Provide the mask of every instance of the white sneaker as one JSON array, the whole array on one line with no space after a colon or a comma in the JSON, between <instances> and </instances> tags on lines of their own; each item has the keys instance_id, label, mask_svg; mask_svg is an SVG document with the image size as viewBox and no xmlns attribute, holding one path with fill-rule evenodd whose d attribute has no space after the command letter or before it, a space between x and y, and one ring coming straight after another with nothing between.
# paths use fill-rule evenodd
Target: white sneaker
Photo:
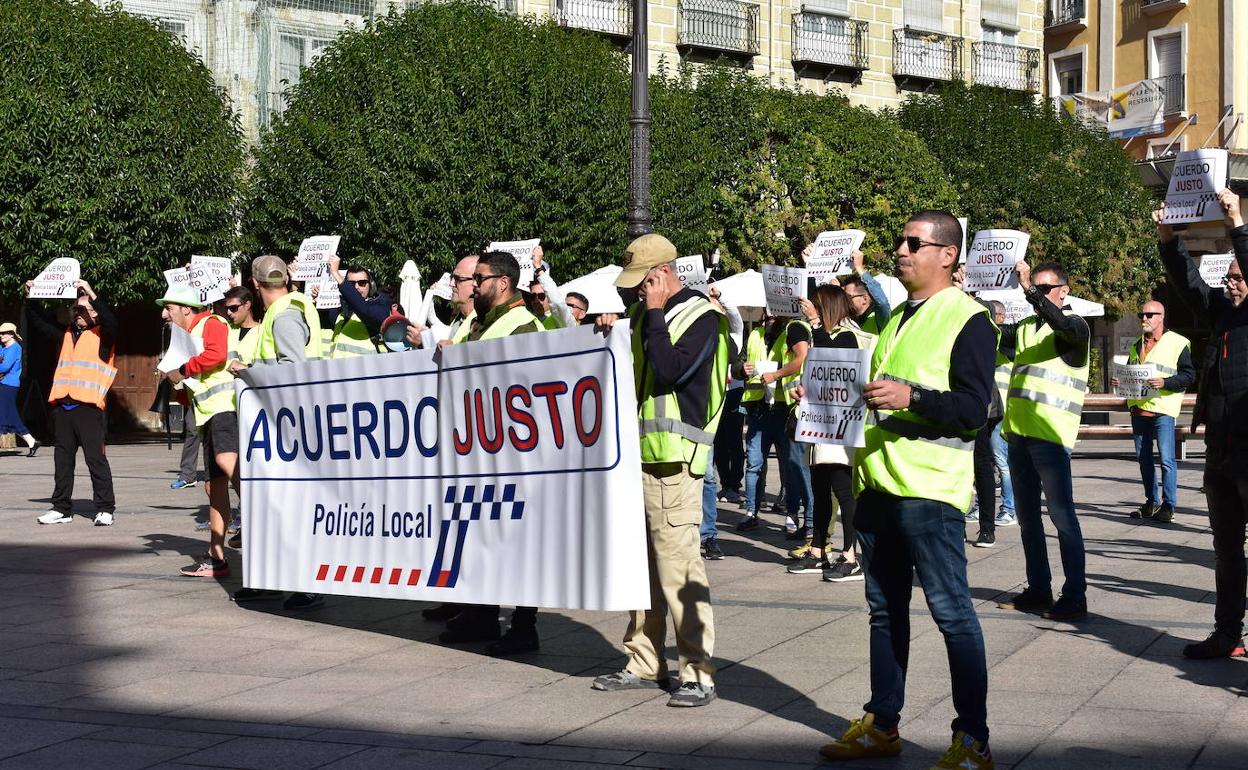
<instances>
[{"instance_id":1,"label":"white sneaker","mask_svg":"<svg viewBox=\"0 0 1248 770\"><path fill-rule=\"evenodd\" d=\"M42 525L60 524L71 523L74 518L72 514L64 514L55 510L50 510L37 518L37 522Z\"/></svg>"},{"instance_id":2,"label":"white sneaker","mask_svg":"<svg viewBox=\"0 0 1248 770\"><path fill-rule=\"evenodd\" d=\"M786 517L784 528L785 534L792 534L796 533L798 526L795 520L791 517Z\"/></svg>"},{"instance_id":3,"label":"white sneaker","mask_svg":"<svg viewBox=\"0 0 1248 770\"><path fill-rule=\"evenodd\" d=\"M98 512L94 519L94 526L111 526L114 522L114 515L110 512Z\"/></svg>"}]
</instances>

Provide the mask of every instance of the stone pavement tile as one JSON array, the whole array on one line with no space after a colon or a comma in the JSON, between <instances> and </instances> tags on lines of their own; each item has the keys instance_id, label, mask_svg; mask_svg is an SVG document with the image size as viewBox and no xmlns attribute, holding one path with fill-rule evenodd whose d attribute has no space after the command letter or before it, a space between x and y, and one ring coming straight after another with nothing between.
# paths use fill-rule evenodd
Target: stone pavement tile
<instances>
[{"instance_id":1,"label":"stone pavement tile","mask_svg":"<svg viewBox=\"0 0 1248 770\"><path fill-rule=\"evenodd\" d=\"M424 750L440 752L456 752L478 741L471 739L460 739L432 736L347 729L332 728L318 731L306 736L307 740L322 740L331 742L357 744L368 746Z\"/></svg>"},{"instance_id":2,"label":"stone pavement tile","mask_svg":"<svg viewBox=\"0 0 1248 770\"><path fill-rule=\"evenodd\" d=\"M71 684L84 684L102 688L112 688L125 686L175 672L184 670L187 662L185 657L172 654L161 655L158 648L153 650L131 651L126 654L97 659L48 671L33 672L21 678L26 681Z\"/></svg>"},{"instance_id":3,"label":"stone pavement tile","mask_svg":"<svg viewBox=\"0 0 1248 770\"><path fill-rule=\"evenodd\" d=\"M217 659L199 660L192 658L185 661L185 669L212 672L224 669L233 674L251 675L287 679L300 677L318 671L331 668L355 657L341 651L325 651L317 649L303 649L294 654L288 648L276 647L248 654L231 654L224 660Z\"/></svg>"},{"instance_id":4,"label":"stone pavement tile","mask_svg":"<svg viewBox=\"0 0 1248 770\"><path fill-rule=\"evenodd\" d=\"M803 759L799 750L789 757L789 752L779 753L774 757L766 760L752 759L742 759L657 752L648 752L629 762L628 767L669 768L676 770L809 770L815 768L832 766ZM896 770L910 770L910 768L897 766ZM865 767L855 762L854 767Z\"/></svg>"},{"instance_id":5,"label":"stone pavement tile","mask_svg":"<svg viewBox=\"0 0 1248 770\"><path fill-rule=\"evenodd\" d=\"M562 761L543 759L519 758L505 759L493 767L509 770L603 770L608 769L617 770L621 765L613 764Z\"/></svg>"},{"instance_id":6,"label":"stone pavement tile","mask_svg":"<svg viewBox=\"0 0 1248 770\"><path fill-rule=\"evenodd\" d=\"M463 715L480 711L493 704L499 704L529 689L524 685L504 682L487 684L463 681L454 677L454 672L443 672L410 686L405 685L394 687L383 692L357 693L353 697L339 698L335 706L326 706L323 713L314 712L301 715L297 720L302 724L332 725L336 715L347 713L355 715L349 726L358 729L436 734L446 734L440 730L435 733L425 728L445 722L457 723L464 722Z\"/></svg>"},{"instance_id":7,"label":"stone pavement tile","mask_svg":"<svg viewBox=\"0 0 1248 770\"><path fill-rule=\"evenodd\" d=\"M42 682L11 680L0 681L0 704L47 705L92 693L100 689L98 686L79 684L58 684Z\"/></svg>"},{"instance_id":8,"label":"stone pavement tile","mask_svg":"<svg viewBox=\"0 0 1248 770\"><path fill-rule=\"evenodd\" d=\"M457 669L458 675L468 679L487 681L500 681L539 685L549 684L569 677L580 677L584 671L601 666L608 659L600 658L543 655L539 653L507 658L497 658L482 656L479 661Z\"/></svg>"},{"instance_id":9,"label":"stone pavement tile","mask_svg":"<svg viewBox=\"0 0 1248 770\"><path fill-rule=\"evenodd\" d=\"M485 770L506 761L505 757L496 756L476 755L415 749L387 748L370 748L321 766L327 770L375 770L381 768L400 770Z\"/></svg>"},{"instance_id":10,"label":"stone pavement tile","mask_svg":"<svg viewBox=\"0 0 1248 770\"><path fill-rule=\"evenodd\" d=\"M228 738L245 737L275 738L282 739L304 739L321 731L316 728L300 726L277 724L261 719L254 721L244 721L188 717L162 717L157 729L170 727L187 732L224 736Z\"/></svg>"},{"instance_id":11,"label":"stone pavement tile","mask_svg":"<svg viewBox=\"0 0 1248 770\"><path fill-rule=\"evenodd\" d=\"M24 770L37 770L44 768L51 770L62 770L67 767L106 767L110 770L123 770L145 768L157 763L188 753L188 749L182 747L94 740L87 738L76 738L15 756L0 762L0 768L20 768Z\"/></svg>"},{"instance_id":12,"label":"stone pavement tile","mask_svg":"<svg viewBox=\"0 0 1248 770\"><path fill-rule=\"evenodd\" d=\"M701 756L737 759L772 760L778 759L810 761L818 761L817 748L831 740L827 731L817 729L807 724L780 716L768 714L696 750L695 754Z\"/></svg>"},{"instance_id":13,"label":"stone pavement tile","mask_svg":"<svg viewBox=\"0 0 1248 770\"><path fill-rule=\"evenodd\" d=\"M1065 723L1073 713L1089 701L1088 694L1070 694L1032 693L1012 691L1002 691L992 688L991 676L987 701L989 725L995 735L998 725L1027 726L1042 730L1051 731ZM952 699L948 698L934 704L931 710L946 713L952 718L954 711ZM942 723L947 727L949 722Z\"/></svg>"},{"instance_id":14,"label":"stone pavement tile","mask_svg":"<svg viewBox=\"0 0 1248 770\"><path fill-rule=\"evenodd\" d=\"M515 742L483 740L468 747L463 751L468 753L496 755L497 756L579 762L586 762L616 765L621 765L638 756L642 752L552 745L535 745Z\"/></svg>"},{"instance_id":15,"label":"stone pavement tile","mask_svg":"<svg viewBox=\"0 0 1248 770\"><path fill-rule=\"evenodd\" d=\"M175 729L131 727L113 727L91 734L91 740L162 746L183 747L190 749L204 748L238 737L233 735L216 734Z\"/></svg>"},{"instance_id":16,"label":"stone pavement tile","mask_svg":"<svg viewBox=\"0 0 1248 770\"><path fill-rule=\"evenodd\" d=\"M49 706L30 706L0 705L0 709L7 717L30 719L38 719L106 726L159 727L166 721L160 716L148 714L129 713L120 711L106 711L72 708L66 708L59 705Z\"/></svg>"},{"instance_id":17,"label":"stone pavement tile","mask_svg":"<svg viewBox=\"0 0 1248 770\"><path fill-rule=\"evenodd\" d=\"M741 685L755 687L788 686L805 692L821 686L861 666L861 661L844 658L824 659L820 656L796 657L778 654L774 648L736 663L717 662L720 666L716 673L716 683L726 688Z\"/></svg>"},{"instance_id":18,"label":"stone pavement tile","mask_svg":"<svg viewBox=\"0 0 1248 770\"><path fill-rule=\"evenodd\" d=\"M336 678L331 686L323 679L311 679L310 676L290 679L266 679L266 685L187 704L167 713L172 717L224 720L241 720L255 718L274 723L293 722L307 716L330 710L356 698L381 694L406 685L404 679L360 679L353 682Z\"/></svg>"},{"instance_id":19,"label":"stone pavement tile","mask_svg":"<svg viewBox=\"0 0 1248 770\"><path fill-rule=\"evenodd\" d=\"M1072 767L1139 768L1143 770L1166 770L1188 767L1206 740L1217 727L1216 721L1202 715L1172 714L1085 706L1076 712L1018 765L1021 770L1066 770Z\"/></svg>"},{"instance_id":20,"label":"stone pavement tile","mask_svg":"<svg viewBox=\"0 0 1248 770\"><path fill-rule=\"evenodd\" d=\"M9 651L4 657L5 665L35 671L44 671L93 660L116 654L116 650L103 646L69 643L63 642L46 642L33 646Z\"/></svg>"},{"instance_id":21,"label":"stone pavement tile","mask_svg":"<svg viewBox=\"0 0 1248 770\"><path fill-rule=\"evenodd\" d=\"M58 635L43 635L21 631L0 631L0 654L15 650L43 644L64 642L63 638ZM6 656L4 663L5 667L12 668L18 668L10 662Z\"/></svg>"},{"instance_id":22,"label":"stone pavement tile","mask_svg":"<svg viewBox=\"0 0 1248 770\"><path fill-rule=\"evenodd\" d=\"M589 627L564 633L549 639L545 638L541 639L541 653L547 655L582 657L594 657L606 659L625 654L620 641L628 621L621 617L616 626L606 625L598 627Z\"/></svg>"},{"instance_id":23,"label":"stone pavement tile","mask_svg":"<svg viewBox=\"0 0 1248 770\"><path fill-rule=\"evenodd\" d=\"M1192 767L1196 770L1242 770L1248 757L1248 698L1241 698L1218 723L1216 731L1207 739Z\"/></svg>"},{"instance_id":24,"label":"stone pavement tile","mask_svg":"<svg viewBox=\"0 0 1248 770\"><path fill-rule=\"evenodd\" d=\"M657 691L638 690L613 693L595 691L590 686L592 679L588 677L571 677L543 686L528 688L522 692L463 714L462 720L469 723L486 724L509 729L543 731L553 728L563 728L556 735L568 733L624 711L641 702L667 696Z\"/></svg>"},{"instance_id":25,"label":"stone pavement tile","mask_svg":"<svg viewBox=\"0 0 1248 770\"><path fill-rule=\"evenodd\" d=\"M251 770L297 770L319 767L328 763L364 751L363 747L357 745L284 739L241 737L178 758L181 762L219 767L240 768Z\"/></svg>"},{"instance_id":26,"label":"stone pavement tile","mask_svg":"<svg viewBox=\"0 0 1248 770\"><path fill-rule=\"evenodd\" d=\"M120 709L153 713L164 713L195 704L210 702L219 698L281 681L277 679L221 673L178 671L120 687L100 690L86 696L70 699L61 703L66 707L102 710Z\"/></svg>"},{"instance_id":27,"label":"stone pavement tile","mask_svg":"<svg viewBox=\"0 0 1248 770\"><path fill-rule=\"evenodd\" d=\"M1043 693L1066 693L1091 695L1100 690L1122 671L1127 662L1126 658L1109 662L1087 662L1078 660L1078 675L1071 674L1060 661L1040 661L1024 659L1015 654L996 664L989 671L989 689Z\"/></svg>"},{"instance_id":28,"label":"stone pavement tile","mask_svg":"<svg viewBox=\"0 0 1248 770\"><path fill-rule=\"evenodd\" d=\"M1124 709L1199 714L1212 718L1226 712L1236 701L1240 692L1236 690L1193 683L1173 674L1133 675L1125 672L1110 682L1089 701L1089 705L1097 708Z\"/></svg>"},{"instance_id":29,"label":"stone pavement tile","mask_svg":"<svg viewBox=\"0 0 1248 770\"><path fill-rule=\"evenodd\" d=\"M951 706L947 709L934 709L922 717L903 724L901 730L904 757L926 763L920 766L927 768L939 758L950 746L952 734L951 725L954 714ZM1044 743L1052 732L1050 728L1034 725L997 723L991 709L989 713L990 745L996 766L1001 770L1015 765Z\"/></svg>"},{"instance_id":30,"label":"stone pavement tile","mask_svg":"<svg viewBox=\"0 0 1248 770\"><path fill-rule=\"evenodd\" d=\"M16 756L58 743L94 733L102 729L97 725L41 719L28 719L0 717L0 736L4 736L0 743L0 759Z\"/></svg>"},{"instance_id":31,"label":"stone pavement tile","mask_svg":"<svg viewBox=\"0 0 1248 770\"><path fill-rule=\"evenodd\" d=\"M0 668L0 680L15 679L30 675L35 672L26 669L4 668Z\"/></svg>"}]
</instances>

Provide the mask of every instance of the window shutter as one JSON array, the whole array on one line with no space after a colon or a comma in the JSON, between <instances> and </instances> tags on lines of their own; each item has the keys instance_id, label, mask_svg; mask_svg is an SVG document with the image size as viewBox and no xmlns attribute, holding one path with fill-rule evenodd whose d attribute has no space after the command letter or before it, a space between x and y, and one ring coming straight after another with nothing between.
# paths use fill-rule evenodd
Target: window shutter
<instances>
[{"instance_id":1,"label":"window shutter","mask_svg":"<svg viewBox=\"0 0 1248 770\"><path fill-rule=\"evenodd\" d=\"M943 0L905 0L903 8L904 12L904 24L908 27L933 32L943 32L944 28L943 17Z\"/></svg>"},{"instance_id":2,"label":"window shutter","mask_svg":"<svg viewBox=\"0 0 1248 770\"><path fill-rule=\"evenodd\" d=\"M981 5L982 21L986 24L1012 30L1018 30L1018 0L982 0Z\"/></svg>"},{"instance_id":3,"label":"window shutter","mask_svg":"<svg viewBox=\"0 0 1248 770\"><path fill-rule=\"evenodd\" d=\"M1169 35L1162 37L1154 38L1154 45L1157 68L1155 75L1159 77L1167 75L1182 74L1183 70L1181 38L1179 35Z\"/></svg>"},{"instance_id":4,"label":"window shutter","mask_svg":"<svg viewBox=\"0 0 1248 770\"><path fill-rule=\"evenodd\" d=\"M807 0L801 4L802 9L817 12L831 12L848 16L849 12L848 4L848 0Z\"/></svg>"}]
</instances>

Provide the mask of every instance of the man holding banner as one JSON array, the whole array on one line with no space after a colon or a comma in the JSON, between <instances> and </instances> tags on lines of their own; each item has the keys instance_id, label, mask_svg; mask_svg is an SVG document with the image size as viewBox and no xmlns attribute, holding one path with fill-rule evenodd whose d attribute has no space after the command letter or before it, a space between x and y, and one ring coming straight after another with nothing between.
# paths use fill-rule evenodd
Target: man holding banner
<instances>
[{"instance_id":1,"label":"man holding banner","mask_svg":"<svg viewBox=\"0 0 1248 770\"><path fill-rule=\"evenodd\" d=\"M714 626L706 568L699 551L703 480L724 402L728 368L728 321L704 295L682 286L674 265L678 255L673 243L658 234L648 234L632 241L623 257L624 269L616 280L616 287L637 290L641 300L629 311L633 334L633 359L639 408L643 495L647 521L651 609L633 611L624 640L630 658L624 670L595 678L592 687L597 690L668 688L668 675L665 658L667 614L671 613L680 657L679 684L667 703L674 707L703 707L715 699L713 652ZM599 319L599 327L611 327L617 316L605 315Z\"/></svg>"},{"instance_id":2,"label":"man holding banner","mask_svg":"<svg viewBox=\"0 0 1248 770\"><path fill-rule=\"evenodd\" d=\"M908 305L893 314L880 336L871 361L872 380L863 389L867 404L876 414L865 428L865 446L857 451L853 487L858 496L856 515L870 614L871 698L843 736L819 750L826 760L848 760L899 755L902 747L897 729L903 704L910 643L910 601L916 573L947 650L955 712L953 743L935 767L987 770L993 767L986 713L987 678L984 642L967 581L963 516L970 505L973 485L973 452L976 430L985 423L991 394L997 334L986 309L952 285L963 230L958 220L947 211L924 211L909 219L895 249L897 274L910 295Z\"/></svg>"}]
</instances>

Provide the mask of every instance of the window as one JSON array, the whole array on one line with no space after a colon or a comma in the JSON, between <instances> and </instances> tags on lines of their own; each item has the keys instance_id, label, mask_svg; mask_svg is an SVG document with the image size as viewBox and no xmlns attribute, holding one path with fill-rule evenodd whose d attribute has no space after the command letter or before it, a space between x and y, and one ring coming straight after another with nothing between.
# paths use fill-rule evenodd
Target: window
<instances>
[{"instance_id":1,"label":"window","mask_svg":"<svg viewBox=\"0 0 1248 770\"><path fill-rule=\"evenodd\" d=\"M835 16L807 11L802 14L802 31L810 34L842 37L847 34L847 21L845 17Z\"/></svg>"},{"instance_id":2,"label":"window","mask_svg":"<svg viewBox=\"0 0 1248 770\"><path fill-rule=\"evenodd\" d=\"M1018 33L1011 29L1007 29L984 24L982 33L984 42L1002 44L1014 46L1018 45Z\"/></svg>"},{"instance_id":3,"label":"window","mask_svg":"<svg viewBox=\"0 0 1248 770\"><path fill-rule=\"evenodd\" d=\"M849 12L848 5L848 0L809 0L800 5L802 11L808 13L826 13L839 14L848 16Z\"/></svg>"},{"instance_id":4,"label":"window","mask_svg":"<svg viewBox=\"0 0 1248 770\"><path fill-rule=\"evenodd\" d=\"M1001 29L1018 30L1018 0L982 0L981 9L983 23L986 28L990 26ZM1009 42L1013 45L1013 41L995 41L999 42Z\"/></svg>"},{"instance_id":5,"label":"window","mask_svg":"<svg viewBox=\"0 0 1248 770\"><path fill-rule=\"evenodd\" d=\"M1076 55L1054 60L1054 65L1057 88L1057 94L1062 95L1084 93L1083 60L1082 55Z\"/></svg>"},{"instance_id":6,"label":"window","mask_svg":"<svg viewBox=\"0 0 1248 770\"><path fill-rule=\"evenodd\" d=\"M332 41L331 39L306 37L296 34L282 33L280 37L278 51L278 82L285 81L287 87L294 86L299 82L302 70L311 65L320 54Z\"/></svg>"},{"instance_id":7,"label":"window","mask_svg":"<svg viewBox=\"0 0 1248 770\"><path fill-rule=\"evenodd\" d=\"M184 21L178 21L166 19L156 19L157 26L160 30L171 34L180 39L185 40L187 32L187 23Z\"/></svg>"},{"instance_id":8,"label":"window","mask_svg":"<svg viewBox=\"0 0 1248 770\"><path fill-rule=\"evenodd\" d=\"M1179 75L1183 74L1182 38L1180 34L1158 35L1152 39L1153 47L1153 77L1164 77L1168 75Z\"/></svg>"},{"instance_id":9,"label":"window","mask_svg":"<svg viewBox=\"0 0 1248 770\"><path fill-rule=\"evenodd\" d=\"M904 16L904 23L906 27L936 32L942 32L944 28L943 19L943 0L904 0L903 6Z\"/></svg>"}]
</instances>

